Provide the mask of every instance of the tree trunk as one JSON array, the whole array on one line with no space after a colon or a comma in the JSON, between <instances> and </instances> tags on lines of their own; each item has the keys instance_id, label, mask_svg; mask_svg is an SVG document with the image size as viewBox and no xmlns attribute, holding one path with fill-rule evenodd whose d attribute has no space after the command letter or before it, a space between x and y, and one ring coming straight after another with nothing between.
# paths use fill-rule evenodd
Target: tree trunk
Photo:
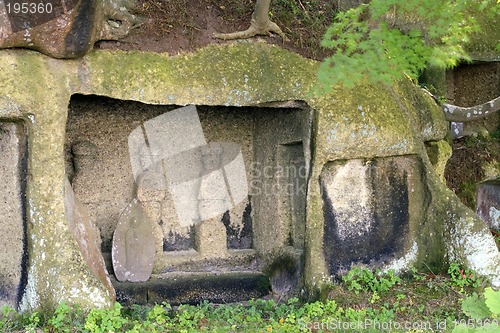
<instances>
[{"instance_id":1,"label":"tree trunk","mask_svg":"<svg viewBox=\"0 0 500 333\"><path fill-rule=\"evenodd\" d=\"M243 39L252 37L258 35L267 35L272 32L277 34L281 36L284 41L288 39L286 37L277 24L271 21L268 16L271 0L257 0L252 16L250 26L247 30L224 34L222 33L215 33L213 37L225 40L239 39Z\"/></svg>"}]
</instances>

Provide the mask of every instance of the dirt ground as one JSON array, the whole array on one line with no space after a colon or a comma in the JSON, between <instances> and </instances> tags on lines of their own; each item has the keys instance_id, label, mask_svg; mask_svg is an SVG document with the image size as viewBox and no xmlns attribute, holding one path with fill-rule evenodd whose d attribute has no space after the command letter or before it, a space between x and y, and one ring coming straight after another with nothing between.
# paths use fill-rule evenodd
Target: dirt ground
<instances>
[{"instance_id":1,"label":"dirt ground","mask_svg":"<svg viewBox=\"0 0 500 333\"><path fill-rule=\"evenodd\" d=\"M139 50L157 52L166 52L173 55L194 50L214 43L218 44L227 42L213 38L213 34L217 32L226 33L247 29L249 25L255 0L137 0L136 4L130 11L148 20L143 25L135 29L124 39L120 41L100 41L94 47L104 49ZM276 35L254 37L264 39L269 43L276 44L310 58L323 59L327 52L319 46L322 37L327 28L332 21L335 12L334 1L323 0L307 1L293 1L282 0L272 2L270 11L271 19L280 26L290 41L283 42L280 36Z\"/></svg>"}]
</instances>

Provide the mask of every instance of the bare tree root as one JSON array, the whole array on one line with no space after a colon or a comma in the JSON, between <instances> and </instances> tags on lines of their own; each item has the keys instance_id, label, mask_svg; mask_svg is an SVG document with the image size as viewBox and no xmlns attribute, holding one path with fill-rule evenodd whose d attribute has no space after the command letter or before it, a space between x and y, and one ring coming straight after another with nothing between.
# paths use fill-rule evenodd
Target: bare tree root
<instances>
[{"instance_id":1,"label":"bare tree root","mask_svg":"<svg viewBox=\"0 0 500 333\"><path fill-rule=\"evenodd\" d=\"M281 36L283 41L287 41L288 39L278 25L270 20L268 14L271 0L257 0L252 16L250 26L247 30L224 34L225 33L215 33L213 37L224 40L244 39L256 36L257 35L267 35L271 33L275 33Z\"/></svg>"},{"instance_id":2,"label":"bare tree root","mask_svg":"<svg viewBox=\"0 0 500 333\"><path fill-rule=\"evenodd\" d=\"M213 37L224 40L245 39L253 37L257 35L268 35L272 33L278 34L282 39L284 41L288 41L288 39L277 24L269 20L267 25L263 27L259 26L252 20L250 27L247 30L230 33L215 33Z\"/></svg>"},{"instance_id":3,"label":"bare tree root","mask_svg":"<svg viewBox=\"0 0 500 333\"><path fill-rule=\"evenodd\" d=\"M104 21L101 26L100 36L99 40L119 40L127 36L131 30L140 26L146 21L146 19L135 15L130 14L127 10L134 4L134 1L122 0L105 0L103 7Z\"/></svg>"}]
</instances>

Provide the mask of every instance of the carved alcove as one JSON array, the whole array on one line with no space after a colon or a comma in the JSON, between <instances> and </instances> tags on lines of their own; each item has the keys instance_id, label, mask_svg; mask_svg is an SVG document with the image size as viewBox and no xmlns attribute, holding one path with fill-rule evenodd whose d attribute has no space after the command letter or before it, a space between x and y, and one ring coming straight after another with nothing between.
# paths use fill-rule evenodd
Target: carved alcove
<instances>
[{"instance_id":1,"label":"carved alcove","mask_svg":"<svg viewBox=\"0 0 500 333\"><path fill-rule=\"evenodd\" d=\"M28 251L27 250L26 201L27 145L27 140L25 127L22 121L4 121L0 120L0 306L6 305L14 308L18 308L27 280Z\"/></svg>"},{"instance_id":2,"label":"carved alcove","mask_svg":"<svg viewBox=\"0 0 500 333\"><path fill-rule=\"evenodd\" d=\"M323 201L323 214L325 219L324 234L324 252L330 274L339 276L349 270L352 264L362 264L375 267L381 267L403 257L407 253L416 252L415 231L425 231L425 222L421 221L429 205L429 191L425 183L425 172L420 158L415 155L407 155L366 159L340 160L327 163L323 168L320 179Z\"/></svg>"},{"instance_id":3,"label":"carved alcove","mask_svg":"<svg viewBox=\"0 0 500 333\"><path fill-rule=\"evenodd\" d=\"M140 303L168 300L172 302L196 302L207 298L216 301L229 301L261 296L269 292L269 288L290 290L297 288L301 269L305 235L305 203L308 174L310 123L310 109L298 102L256 107L196 106L196 111L206 143L229 143L239 148L244 165L247 193L243 200L209 221L187 225L180 223L173 192L168 190L137 190L129 146L131 132L145 127L144 123L178 109L177 105L152 105L97 96L74 95L71 99L66 130L66 172L76 194L100 230L102 242L101 250L106 259L110 256L113 234L122 213L129 203L138 196L146 213L153 222L156 256L152 278L144 283L114 282L119 300ZM184 129L163 128L189 141L193 130L188 126ZM282 268L278 263L284 255L294 262L294 267ZM294 273L287 279L273 279L274 274L282 276L291 269ZM284 287L276 284L290 284Z\"/></svg>"}]
</instances>

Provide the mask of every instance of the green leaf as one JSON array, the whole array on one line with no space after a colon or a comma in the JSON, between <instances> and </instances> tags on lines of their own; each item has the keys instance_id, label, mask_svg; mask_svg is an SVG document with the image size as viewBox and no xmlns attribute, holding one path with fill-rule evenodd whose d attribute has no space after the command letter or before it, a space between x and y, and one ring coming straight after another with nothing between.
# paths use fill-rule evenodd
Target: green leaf
<instances>
[{"instance_id":1,"label":"green leaf","mask_svg":"<svg viewBox=\"0 0 500 333\"><path fill-rule=\"evenodd\" d=\"M484 293L485 297L485 303L491 312L492 313L496 315L500 314L500 291L495 291L491 288L490 287L486 288Z\"/></svg>"},{"instance_id":2,"label":"green leaf","mask_svg":"<svg viewBox=\"0 0 500 333\"><path fill-rule=\"evenodd\" d=\"M470 329L466 326L462 324L457 326L453 329L452 333L471 333L471 329Z\"/></svg>"},{"instance_id":3,"label":"green leaf","mask_svg":"<svg viewBox=\"0 0 500 333\"><path fill-rule=\"evenodd\" d=\"M477 293L473 293L470 297L465 298L462 304L462 309L465 314L474 319L480 320L488 317L491 313L486 304L484 299L480 298Z\"/></svg>"}]
</instances>

